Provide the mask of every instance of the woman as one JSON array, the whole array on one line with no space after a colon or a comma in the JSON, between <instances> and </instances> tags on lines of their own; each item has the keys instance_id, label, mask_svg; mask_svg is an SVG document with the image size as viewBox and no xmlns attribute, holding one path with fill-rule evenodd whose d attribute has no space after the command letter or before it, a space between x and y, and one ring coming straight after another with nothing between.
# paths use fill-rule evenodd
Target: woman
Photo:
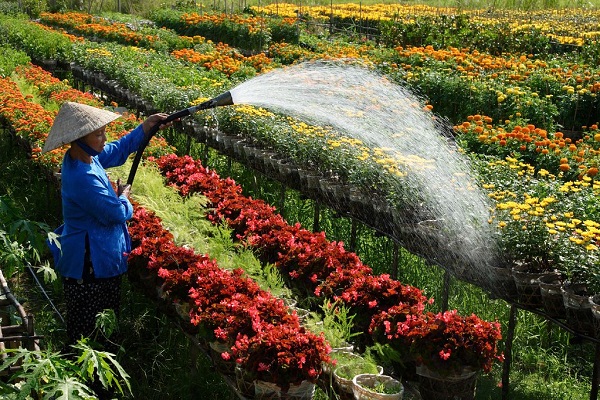
<instances>
[{"instance_id":1,"label":"woman","mask_svg":"<svg viewBox=\"0 0 600 400\"><path fill-rule=\"evenodd\" d=\"M126 223L132 216L133 209L129 199L130 187L117 182L117 192L113 188L104 169L121 165L126 161L129 155L137 150L144 138L157 123L166 118L167 114L153 114L127 135L118 140L106 143L106 125L118 118L119 114L78 103L66 102L58 112L43 149L45 153L70 142L70 147L64 156L61 172L62 187L61 192L64 224L55 231L58 235L59 247L54 243L50 244L54 257L56 270L62 275L67 316L66 320L68 340L71 344L84 337L90 337L94 332L97 314L110 308L118 315L120 304L120 288L122 275L127 271L127 256L131 249L131 245ZM160 128L172 125L168 123Z\"/></svg>"}]
</instances>

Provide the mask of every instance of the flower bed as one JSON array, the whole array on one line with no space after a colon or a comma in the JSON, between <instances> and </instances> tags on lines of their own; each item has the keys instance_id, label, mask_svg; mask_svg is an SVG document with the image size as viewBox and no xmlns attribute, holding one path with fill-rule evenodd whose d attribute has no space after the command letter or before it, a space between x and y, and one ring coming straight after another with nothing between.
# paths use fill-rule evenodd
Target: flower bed
<instances>
[{"instance_id":1,"label":"flower bed","mask_svg":"<svg viewBox=\"0 0 600 400\"><path fill-rule=\"evenodd\" d=\"M309 296L339 300L355 315L353 332L371 332L372 336L361 335L357 338L361 348L377 341L382 344L392 345L397 352L421 363L428 362L432 355L416 350L422 347L437 346L436 355L448 364L459 363L490 372L493 361L501 359L496 346L501 337L499 324L482 321L475 316L461 317L454 311L437 315L424 313L428 300L419 289L392 279L387 275L373 275L371 269L360 262L359 258L353 253L345 251L342 244L328 241L322 233L314 233L295 225L289 225L264 202L242 196L240 188L230 179L222 179L213 171L207 169L189 157L179 157L171 155L156 160L168 183L177 188L184 197L194 193L201 193L208 198L214 211L207 217L216 223L225 220L232 229L235 239L254 249L263 261L272 263L279 268L292 286ZM442 321L448 325L448 329L440 328ZM423 328L422 335L417 334L417 327ZM438 338L434 340L431 332L437 332ZM397 340L402 333L408 337L401 340ZM377 333L384 326L385 334Z\"/></svg>"},{"instance_id":2,"label":"flower bed","mask_svg":"<svg viewBox=\"0 0 600 400\"><path fill-rule=\"evenodd\" d=\"M162 227L159 219L151 212L137 206L129 226L133 247L129 260L132 273L137 274L146 269L156 274L159 280L153 284L159 285L166 301L189 305L191 323L199 327L203 339L208 342L215 340L231 345L230 351L222 352L221 357L226 360L233 358L249 373L258 378L277 384L285 390L292 384L299 384L303 381L316 382L321 372L322 363L327 362L330 349L322 337L314 334L301 327L297 314L291 312L284 304L283 300L274 298L270 293L260 289L256 283L245 277L242 270L223 270L206 255L196 254L193 250L175 245L171 233Z\"/></svg>"}]
</instances>

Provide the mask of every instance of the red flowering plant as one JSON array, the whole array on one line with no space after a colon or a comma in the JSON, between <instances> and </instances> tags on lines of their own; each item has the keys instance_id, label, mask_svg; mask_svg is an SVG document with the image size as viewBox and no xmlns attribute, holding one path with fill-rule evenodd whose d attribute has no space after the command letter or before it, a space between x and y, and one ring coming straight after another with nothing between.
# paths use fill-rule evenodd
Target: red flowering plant
<instances>
[{"instance_id":1,"label":"red flowering plant","mask_svg":"<svg viewBox=\"0 0 600 400\"><path fill-rule=\"evenodd\" d=\"M244 197L239 195L237 199L229 199L219 202L216 212L219 215L228 215L227 223L230 228L234 230L238 239L243 240L249 240L253 237L257 237L289 226L282 216L276 213L275 208L261 200L247 199L243 201L239 199ZM233 213L226 211L228 209L237 209L237 217L232 220Z\"/></svg>"},{"instance_id":2,"label":"red flowering plant","mask_svg":"<svg viewBox=\"0 0 600 400\"><path fill-rule=\"evenodd\" d=\"M206 307L219 302L232 296L237 293L242 293L254 298L263 291L256 282L249 278L244 276L244 271L241 269L227 270L216 268L207 272L207 273L197 276L190 291L190 296L194 301L195 306L202 310Z\"/></svg>"},{"instance_id":3,"label":"red flowering plant","mask_svg":"<svg viewBox=\"0 0 600 400\"><path fill-rule=\"evenodd\" d=\"M210 275L212 272L220 270L216 262L205 255L193 254L193 258L190 257L189 249L179 247L175 247L175 251L171 253L173 260L182 259L186 261L178 268L172 268L177 265L175 262L165 263L165 267L158 268L157 275L163 281L162 286L163 292L173 300L186 302L191 304L190 291L197 281L199 277ZM183 257L179 257L177 250L182 250Z\"/></svg>"},{"instance_id":4,"label":"red flowering plant","mask_svg":"<svg viewBox=\"0 0 600 400\"><path fill-rule=\"evenodd\" d=\"M283 392L287 392L291 385L298 385L305 381L315 383L322 372L322 363L331 361L328 355L331 349L322 335L317 335L298 325L290 324L281 324L275 325L263 324L255 335L251 337L239 335L232 349L234 355L238 364L255 379L273 383L281 387Z\"/></svg>"},{"instance_id":5,"label":"red flowering plant","mask_svg":"<svg viewBox=\"0 0 600 400\"><path fill-rule=\"evenodd\" d=\"M163 237L171 241L173 237L171 233L165 230L161 223L159 218L151 211L146 210L145 208L141 207L134 201L132 201L134 208L134 212L132 217L129 222L128 230L132 241L132 249L138 246L143 238L154 237L156 238Z\"/></svg>"},{"instance_id":6,"label":"red flowering plant","mask_svg":"<svg viewBox=\"0 0 600 400\"><path fill-rule=\"evenodd\" d=\"M435 314L430 312L420 315L407 315L403 317L401 313L389 314L390 320L383 317L371 327L374 333L381 328L387 339L393 343L409 346L411 356L416 362L441 375L460 374L467 367L475 371L482 370L487 373L491 371L494 362L503 360L503 356L498 347L498 342L501 338L500 323L484 321L474 314L467 316L460 316L456 310Z\"/></svg>"},{"instance_id":7,"label":"red flowering plant","mask_svg":"<svg viewBox=\"0 0 600 400\"><path fill-rule=\"evenodd\" d=\"M129 268L132 272L141 273L145 276L156 274L157 279L153 284L162 285L164 293L170 296L172 300L188 302L188 294L192 276L197 275L208 268L218 268L215 263L203 255L197 254L192 249L178 246L174 243L172 234L163 228L159 218L153 213L146 210L134 203L135 208L134 215L130 222L129 227L132 243L136 246L130 253L128 259Z\"/></svg>"},{"instance_id":8,"label":"red flowering plant","mask_svg":"<svg viewBox=\"0 0 600 400\"><path fill-rule=\"evenodd\" d=\"M392 307L400 305L409 309L411 314L419 315L423 313L427 303L433 301L424 296L421 290L413 286L403 284L397 280L391 279L388 274L383 274L379 275L369 275L356 277L351 286L347 287L339 296L334 296L334 300L341 300L349 309L351 314L355 314L355 322L360 328L365 329L370 326L373 317L383 311L386 311Z\"/></svg>"},{"instance_id":9,"label":"red flowering plant","mask_svg":"<svg viewBox=\"0 0 600 400\"><path fill-rule=\"evenodd\" d=\"M189 297L193 307L190 313L192 324L199 326L204 330L209 340L216 339L226 342L228 337L233 340L242 321L235 321L241 314L245 319L248 315L248 309L254 304L255 298L264 292L254 280L244 277L242 269L230 270L223 270L218 268L204 270L202 274L197 274L190 284ZM222 329L222 332L214 332L218 328ZM228 329L227 324L231 324Z\"/></svg>"},{"instance_id":10,"label":"red flowering plant","mask_svg":"<svg viewBox=\"0 0 600 400\"><path fill-rule=\"evenodd\" d=\"M372 274L372 268L362 263L359 257L353 252L346 251L342 242L332 242L328 252L327 266L329 271L323 280L319 282L314 291L316 296L332 297L341 293L353 284L356 279Z\"/></svg>"},{"instance_id":11,"label":"red flowering plant","mask_svg":"<svg viewBox=\"0 0 600 400\"><path fill-rule=\"evenodd\" d=\"M263 292L252 298L246 294L236 293L230 297L222 299L220 302L211 304L203 308L193 307L191 313L192 323L203 327L209 340L214 340L224 343L233 343L240 334L251 338L262 330L265 324L276 325L285 324L299 327L300 323L297 314L290 314L289 309L281 299L277 299L267 292ZM228 360L232 354L222 352L221 357ZM194 291L193 297L197 299L198 292Z\"/></svg>"}]
</instances>

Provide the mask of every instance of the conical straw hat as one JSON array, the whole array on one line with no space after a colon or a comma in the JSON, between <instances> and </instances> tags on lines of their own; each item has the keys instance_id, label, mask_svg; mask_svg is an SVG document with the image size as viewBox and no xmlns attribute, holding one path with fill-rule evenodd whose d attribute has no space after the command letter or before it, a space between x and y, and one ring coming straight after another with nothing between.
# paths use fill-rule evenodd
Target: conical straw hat
<instances>
[{"instance_id":1,"label":"conical straw hat","mask_svg":"<svg viewBox=\"0 0 600 400\"><path fill-rule=\"evenodd\" d=\"M43 148L42 153L47 152L79 139L117 119L120 115L112 112L87 105L73 102L65 102L60 109L51 128Z\"/></svg>"}]
</instances>

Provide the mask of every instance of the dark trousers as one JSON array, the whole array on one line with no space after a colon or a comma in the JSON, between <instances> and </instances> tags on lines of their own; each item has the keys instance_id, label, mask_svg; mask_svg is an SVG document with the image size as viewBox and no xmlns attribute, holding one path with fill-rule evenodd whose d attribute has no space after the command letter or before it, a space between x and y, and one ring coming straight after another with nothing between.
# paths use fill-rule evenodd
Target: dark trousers
<instances>
[{"instance_id":1,"label":"dark trousers","mask_svg":"<svg viewBox=\"0 0 600 400\"><path fill-rule=\"evenodd\" d=\"M66 306L66 319L68 339L71 345L82 337L91 337L99 342L103 342L103 336L99 331L94 338L94 333L97 314L106 309L113 309L118 317L119 313L122 275L111 278L101 279L96 278L79 280L69 279L64 279L63 284Z\"/></svg>"}]
</instances>

